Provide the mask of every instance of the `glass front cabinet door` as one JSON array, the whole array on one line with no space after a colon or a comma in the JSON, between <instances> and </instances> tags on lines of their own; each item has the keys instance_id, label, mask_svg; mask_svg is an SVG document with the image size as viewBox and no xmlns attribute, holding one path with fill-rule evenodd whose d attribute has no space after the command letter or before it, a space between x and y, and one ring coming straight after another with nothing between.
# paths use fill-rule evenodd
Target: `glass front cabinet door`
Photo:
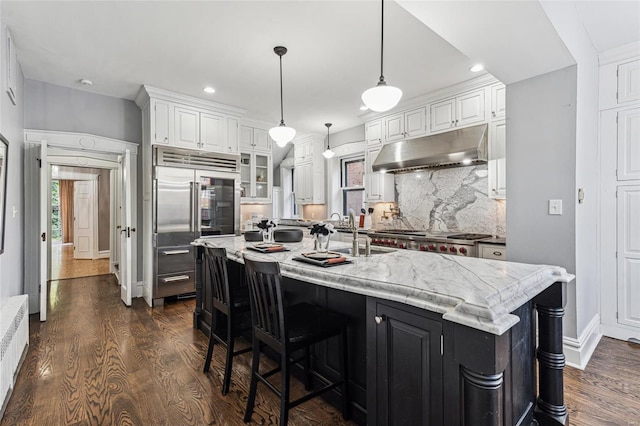
<instances>
[{"instance_id":1,"label":"glass front cabinet door","mask_svg":"<svg viewBox=\"0 0 640 426\"><path fill-rule=\"evenodd\" d=\"M272 203L272 163L270 154L252 153L241 153L241 203Z\"/></svg>"}]
</instances>

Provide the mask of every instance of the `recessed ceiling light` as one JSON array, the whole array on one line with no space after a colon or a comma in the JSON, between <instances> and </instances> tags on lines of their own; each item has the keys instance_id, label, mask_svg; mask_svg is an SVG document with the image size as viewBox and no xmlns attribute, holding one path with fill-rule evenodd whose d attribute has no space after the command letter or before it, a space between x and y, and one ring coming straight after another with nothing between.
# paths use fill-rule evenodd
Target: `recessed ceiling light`
<instances>
[{"instance_id":1,"label":"recessed ceiling light","mask_svg":"<svg viewBox=\"0 0 640 426\"><path fill-rule=\"evenodd\" d=\"M83 85L88 86L92 86L94 84L93 81L92 81L88 79L82 79L78 81Z\"/></svg>"},{"instance_id":2,"label":"recessed ceiling light","mask_svg":"<svg viewBox=\"0 0 640 426\"><path fill-rule=\"evenodd\" d=\"M482 64L474 64L470 69L471 72L478 72L483 70L484 68Z\"/></svg>"},{"instance_id":3,"label":"recessed ceiling light","mask_svg":"<svg viewBox=\"0 0 640 426\"><path fill-rule=\"evenodd\" d=\"M215 89L212 87L208 86L203 89L205 93L211 94L215 93Z\"/></svg>"},{"instance_id":4,"label":"recessed ceiling light","mask_svg":"<svg viewBox=\"0 0 640 426\"><path fill-rule=\"evenodd\" d=\"M365 111L369 109L367 106L364 105L360 107L361 112L362 111Z\"/></svg>"}]
</instances>

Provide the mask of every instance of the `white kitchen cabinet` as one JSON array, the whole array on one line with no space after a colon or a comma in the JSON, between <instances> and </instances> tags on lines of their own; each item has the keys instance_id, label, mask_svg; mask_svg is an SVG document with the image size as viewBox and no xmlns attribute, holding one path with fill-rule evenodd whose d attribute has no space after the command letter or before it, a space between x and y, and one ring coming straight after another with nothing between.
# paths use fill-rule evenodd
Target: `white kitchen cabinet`
<instances>
[{"instance_id":1,"label":"white kitchen cabinet","mask_svg":"<svg viewBox=\"0 0 640 426\"><path fill-rule=\"evenodd\" d=\"M367 147L365 154L365 202L395 202L394 179L394 175L387 173L373 172L372 165L381 150L381 146L376 146L372 147Z\"/></svg>"},{"instance_id":2,"label":"white kitchen cabinet","mask_svg":"<svg viewBox=\"0 0 640 426\"><path fill-rule=\"evenodd\" d=\"M367 146L380 145L383 143L383 122L380 118L376 120L367 122L365 125L365 139Z\"/></svg>"},{"instance_id":3,"label":"white kitchen cabinet","mask_svg":"<svg viewBox=\"0 0 640 426\"><path fill-rule=\"evenodd\" d=\"M171 131L170 124L170 106L169 102L158 100L153 100L151 104L151 127L154 132L152 138L152 142L155 144L169 145L171 141L170 140Z\"/></svg>"},{"instance_id":4,"label":"white kitchen cabinet","mask_svg":"<svg viewBox=\"0 0 640 426\"><path fill-rule=\"evenodd\" d=\"M489 128L489 152L488 173L489 195L492 198L506 198L506 121L503 119L491 122Z\"/></svg>"},{"instance_id":5,"label":"white kitchen cabinet","mask_svg":"<svg viewBox=\"0 0 640 426\"><path fill-rule=\"evenodd\" d=\"M478 253L479 258L499 260L506 260L506 245L498 244L478 243L477 247Z\"/></svg>"},{"instance_id":6,"label":"white kitchen cabinet","mask_svg":"<svg viewBox=\"0 0 640 426\"><path fill-rule=\"evenodd\" d=\"M242 152L240 163L241 185L241 203L272 203L272 161L271 154L255 152Z\"/></svg>"},{"instance_id":7,"label":"white kitchen cabinet","mask_svg":"<svg viewBox=\"0 0 640 426\"><path fill-rule=\"evenodd\" d=\"M618 65L617 74L617 100L619 104L640 100L640 59Z\"/></svg>"},{"instance_id":8,"label":"white kitchen cabinet","mask_svg":"<svg viewBox=\"0 0 640 426\"><path fill-rule=\"evenodd\" d=\"M174 125L174 132L173 145L179 147L212 152L227 152L224 132L225 116L202 111L201 110L180 105L174 105L173 109Z\"/></svg>"},{"instance_id":9,"label":"white kitchen cabinet","mask_svg":"<svg viewBox=\"0 0 640 426\"><path fill-rule=\"evenodd\" d=\"M505 117L506 109L506 86L502 84L498 84L491 86L491 120L500 119Z\"/></svg>"},{"instance_id":10,"label":"white kitchen cabinet","mask_svg":"<svg viewBox=\"0 0 640 426\"><path fill-rule=\"evenodd\" d=\"M437 102L430 105L430 131L433 133L459 128L486 121L485 110L485 90L481 89L456 96L456 97Z\"/></svg>"},{"instance_id":11,"label":"white kitchen cabinet","mask_svg":"<svg viewBox=\"0 0 640 426\"><path fill-rule=\"evenodd\" d=\"M427 111L426 106L389 116L384 118L384 139L385 143L422 136L427 133Z\"/></svg>"},{"instance_id":12,"label":"white kitchen cabinet","mask_svg":"<svg viewBox=\"0 0 640 426\"><path fill-rule=\"evenodd\" d=\"M240 133L240 147L242 152L254 150L266 152L271 152L272 146L272 141L267 130L246 126L241 126Z\"/></svg>"},{"instance_id":13,"label":"white kitchen cabinet","mask_svg":"<svg viewBox=\"0 0 640 426\"><path fill-rule=\"evenodd\" d=\"M294 184L295 200L296 204L325 204L325 181L324 174L325 160L322 154L324 147L324 140L322 136L318 135L310 136L294 141Z\"/></svg>"},{"instance_id":14,"label":"white kitchen cabinet","mask_svg":"<svg viewBox=\"0 0 640 426\"><path fill-rule=\"evenodd\" d=\"M625 109L617 112L617 124L618 128L617 135L617 180L622 181L636 180L640 179L640 107Z\"/></svg>"},{"instance_id":15,"label":"white kitchen cabinet","mask_svg":"<svg viewBox=\"0 0 640 426\"><path fill-rule=\"evenodd\" d=\"M224 151L231 154L239 154L239 119L232 117L227 117L227 127L226 148Z\"/></svg>"}]
</instances>

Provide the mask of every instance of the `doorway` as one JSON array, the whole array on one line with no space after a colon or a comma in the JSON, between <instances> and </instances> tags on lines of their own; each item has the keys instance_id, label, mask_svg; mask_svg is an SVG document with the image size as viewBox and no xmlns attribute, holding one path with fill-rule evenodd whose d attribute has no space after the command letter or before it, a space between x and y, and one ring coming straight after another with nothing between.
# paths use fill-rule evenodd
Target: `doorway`
<instances>
[{"instance_id":1,"label":"doorway","mask_svg":"<svg viewBox=\"0 0 640 426\"><path fill-rule=\"evenodd\" d=\"M51 269L50 280L57 280L109 274L110 270L112 248L110 235L111 209L110 177L111 171L106 169L64 166L51 166L51 208L49 212L51 227Z\"/></svg>"}]
</instances>

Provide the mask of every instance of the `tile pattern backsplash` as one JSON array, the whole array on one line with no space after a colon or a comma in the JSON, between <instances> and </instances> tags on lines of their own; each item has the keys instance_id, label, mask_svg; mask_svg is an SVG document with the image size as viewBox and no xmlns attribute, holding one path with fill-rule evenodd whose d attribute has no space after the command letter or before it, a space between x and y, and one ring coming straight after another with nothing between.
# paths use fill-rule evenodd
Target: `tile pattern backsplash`
<instances>
[{"instance_id":1,"label":"tile pattern backsplash","mask_svg":"<svg viewBox=\"0 0 640 426\"><path fill-rule=\"evenodd\" d=\"M493 199L488 197L488 173L486 165L473 166L425 171L395 175L395 183L397 195L397 204L403 215L413 228L447 232L453 231L481 233L504 236L506 232L506 201Z\"/></svg>"}]
</instances>

